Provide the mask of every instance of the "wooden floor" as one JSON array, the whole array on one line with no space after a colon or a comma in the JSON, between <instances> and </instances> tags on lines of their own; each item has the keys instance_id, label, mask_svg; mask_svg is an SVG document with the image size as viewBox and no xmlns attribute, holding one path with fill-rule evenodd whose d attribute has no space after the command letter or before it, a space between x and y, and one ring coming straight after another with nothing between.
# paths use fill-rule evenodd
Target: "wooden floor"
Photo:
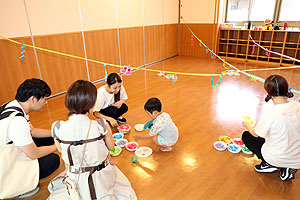
<instances>
[{"instance_id":1,"label":"wooden floor","mask_svg":"<svg viewBox=\"0 0 300 200\"><path fill-rule=\"evenodd\" d=\"M298 171L295 180L286 182L281 181L277 173L267 174L256 173L253 166L260 162L256 157L243 154L233 154L227 151L221 152L214 150L213 143L222 135L227 135L231 137L240 137L244 129L241 125L241 115L249 115L256 119L260 115L261 111L270 108L273 104L264 102L265 94L261 83L252 82L245 75L237 76L224 76L220 85L215 90L211 85L211 77L180 76L174 86L171 80L158 76L152 72L137 71L130 76L124 76L124 85L130 98L127 102L129 109L125 116L132 127L136 124L146 122L150 120L143 108L145 101L151 97L158 97L162 102L164 111L170 114L173 120L179 129L179 140L172 152L162 152L149 140L139 141L139 146L150 146L153 150L153 155L147 158L139 158L137 164L131 163L131 157L135 154L124 149L120 156L114 158L118 162L118 166L129 179L139 200L169 200L220 199L250 199L255 200L300 199L300 176ZM188 57L176 57L149 67L153 69L161 69L179 72L208 73L219 73L224 70L221 63L213 59L203 59ZM49 128L53 120L67 120L67 111L64 105L65 95L51 98L42 113L31 113L31 121L36 127ZM271 74L278 73L286 77L295 90L300 90L300 70L274 70L255 72L251 73L264 78ZM58 171L50 177L41 180L39 193L29 199L46 199L49 194L47 190L48 182L64 168L62 164ZM262 68L265 66L258 66L247 64L232 63L241 69L256 68ZM134 135L147 133L147 131L137 132L133 129L124 137L132 142ZM298 101L299 95L293 99ZM215 78L215 84L219 81ZM97 87L103 85L98 83Z\"/></svg>"}]
</instances>

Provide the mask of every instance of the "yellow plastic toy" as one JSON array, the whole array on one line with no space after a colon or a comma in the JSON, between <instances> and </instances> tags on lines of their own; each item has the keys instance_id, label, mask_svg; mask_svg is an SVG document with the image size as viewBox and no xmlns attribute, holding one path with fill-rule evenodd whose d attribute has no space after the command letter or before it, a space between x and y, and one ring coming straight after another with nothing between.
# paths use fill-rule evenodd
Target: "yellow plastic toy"
<instances>
[{"instance_id":1,"label":"yellow plastic toy","mask_svg":"<svg viewBox=\"0 0 300 200\"><path fill-rule=\"evenodd\" d=\"M242 116L243 121L245 121L249 122L250 126L252 126L253 127L255 123L255 121L250 118L252 117L248 116Z\"/></svg>"}]
</instances>

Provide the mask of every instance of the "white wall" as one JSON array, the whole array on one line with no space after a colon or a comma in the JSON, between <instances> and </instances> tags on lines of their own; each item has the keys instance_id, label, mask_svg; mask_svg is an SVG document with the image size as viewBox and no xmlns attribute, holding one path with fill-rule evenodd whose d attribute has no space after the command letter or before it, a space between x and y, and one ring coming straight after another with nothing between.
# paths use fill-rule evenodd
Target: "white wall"
<instances>
[{"instance_id":1,"label":"white wall","mask_svg":"<svg viewBox=\"0 0 300 200\"><path fill-rule=\"evenodd\" d=\"M179 0L80 0L80 4L82 16L83 26L83 30L94 30L116 28L117 26L117 16L118 18L118 24L119 28L126 27L133 27L145 25L156 25L163 24L178 23L178 8ZM81 31L80 17L78 4L78 0L26 0L27 9L33 34L34 35L41 35L74 32ZM23 0L0 0L0 35L6 37L21 37L30 35ZM144 12L144 23L143 20L143 10ZM118 11L116 15L116 7Z\"/></svg>"},{"instance_id":2,"label":"white wall","mask_svg":"<svg viewBox=\"0 0 300 200\"><path fill-rule=\"evenodd\" d=\"M117 27L116 14L116 1L114 0L80 0L81 10L84 30L91 30L106 29L115 28ZM76 2L79 0L75 0Z\"/></svg>"},{"instance_id":3,"label":"white wall","mask_svg":"<svg viewBox=\"0 0 300 200\"><path fill-rule=\"evenodd\" d=\"M214 23L215 4L215 0L181 0L181 6L182 4L181 11L181 15L184 19L186 23ZM181 18L181 23L185 23L184 22Z\"/></svg>"},{"instance_id":4,"label":"white wall","mask_svg":"<svg viewBox=\"0 0 300 200\"><path fill-rule=\"evenodd\" d=\"M30 31L28 27L25 10L24 8L23 1L17 0L0 0L0 35L6 37L15 37L27 35L30 35Z\"/></svg>"},{"instance_id":5,"label":"white wall","mask_svg":"<svg viewBox=\"0 0 300 200\"><path fill-rule=\"evenodd\" d=\"M57 33L70 32L75 32L81 30L79 10L78 7L78 1L74 0L32 0L27 0L26 2L28 13L33 35L41 35Z\"/></svg>"}]
</instances>

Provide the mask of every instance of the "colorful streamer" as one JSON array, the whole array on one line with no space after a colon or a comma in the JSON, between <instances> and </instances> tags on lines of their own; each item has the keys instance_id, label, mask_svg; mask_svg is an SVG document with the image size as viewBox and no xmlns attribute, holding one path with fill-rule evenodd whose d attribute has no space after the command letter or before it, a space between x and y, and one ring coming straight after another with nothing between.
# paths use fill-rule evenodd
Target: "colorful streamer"
<instances>
[{"instance_id":1,"label":"colorful streamer","mask_svg":"<svg viewBox=\"0 0 300 200\"><path fill-rule=\"evenodd\" d=\"M254 44L255 45L256 45L262 49L269 53L275 54L280 56L283 57L293 60L297 62L300 62L300 60L286 55L276 52L268 50L268 49L263 47L259 44L255 42L250 34L249 35L250 38Z\"/></svg>"},{"instance_id":2,"label":"colorful streamer","mask_svg":"<svg viewBox=\"0 0 300 200\"><path fill-rule=\"evenodd\" d=\"M105 82L107 79L107 75L108 77L106 66L106 64L104 64L105 75L104 80Z\"/></svg>"},{"instance_id":3,"label":"colorful streamer","mask_svg":"<svg viewBox=\"0 0 300 200\"><path fill-rule=\"evenodd\" d=\"M221 72L221 75L217 84L215 86L213 80L213 76L211 76L211 83L213 87L213 88L217 88L217 87L221 82L223 74L223 72Z\"/></svg>"},{"instance_id":4,"label":"colorful streamer","mask_svg":"<svg viewBox=\"0 0 300 200\"><path fill-rule=\"evenodd\" d=\"M177 80L177 74L175 74L173 80L172 84L174 85Z\"/></svg>"},{"instance_id":5,"label":"colorful streamer","mask_svg":"<svg viewBox=\"0 0 300 200\"><path fill-rule=\"evenodd\" d=\"M251 55L253 55L255 51L255 43L252 48Z\"/></svg>"},{"instance_id":6,"label":"colorful streamer","mask_svg":"<svg viewBox=\"0 0 300 200\"><path fill-rule=\"evenodd\" d=\"M258 79L259 78L253 75L250 76L250 81L257 82Z\"/></svg>"},{"instance_id":7,"label":"colorful streamer","mask_svg":"<svg viewBox=\"0 0 300 200\"><path fill-rule=\"evenodd\" d=\"M25 56L24 52L25 54L25 48L24 50L25 46L22 42L21 44L22 44L21 49L24 51L21 52L22 56L21 54L20 59L24 61L26 59L24 58Z\"/></svg>"}]
</instances>

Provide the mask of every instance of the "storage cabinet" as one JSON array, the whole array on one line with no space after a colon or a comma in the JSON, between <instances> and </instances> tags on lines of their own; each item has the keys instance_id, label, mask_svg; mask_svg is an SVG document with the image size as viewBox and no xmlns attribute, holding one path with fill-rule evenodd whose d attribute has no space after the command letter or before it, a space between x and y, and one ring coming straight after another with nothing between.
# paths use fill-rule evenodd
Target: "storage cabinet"
<instances>
[{"instance_id":1,"label":"storage cabinet","mask_svg":"<svg viewBox=\"0 0 300 200\"><path fill-rule=\"evenodd\" d=\"M277 55L272 53L265 53L267 52L256 45L253 52L253 46L254 44L250 38L249 33L255 41L262 46L272 51L292 57L300 60L300 32L292 31L273 30L269 31L261 30L220 30L219 34L218 47L218 55L222 57L237 59L248 61L266 62L273 63L279 65L300 65L300 63Z\"/></svg>"}]
</instances>

